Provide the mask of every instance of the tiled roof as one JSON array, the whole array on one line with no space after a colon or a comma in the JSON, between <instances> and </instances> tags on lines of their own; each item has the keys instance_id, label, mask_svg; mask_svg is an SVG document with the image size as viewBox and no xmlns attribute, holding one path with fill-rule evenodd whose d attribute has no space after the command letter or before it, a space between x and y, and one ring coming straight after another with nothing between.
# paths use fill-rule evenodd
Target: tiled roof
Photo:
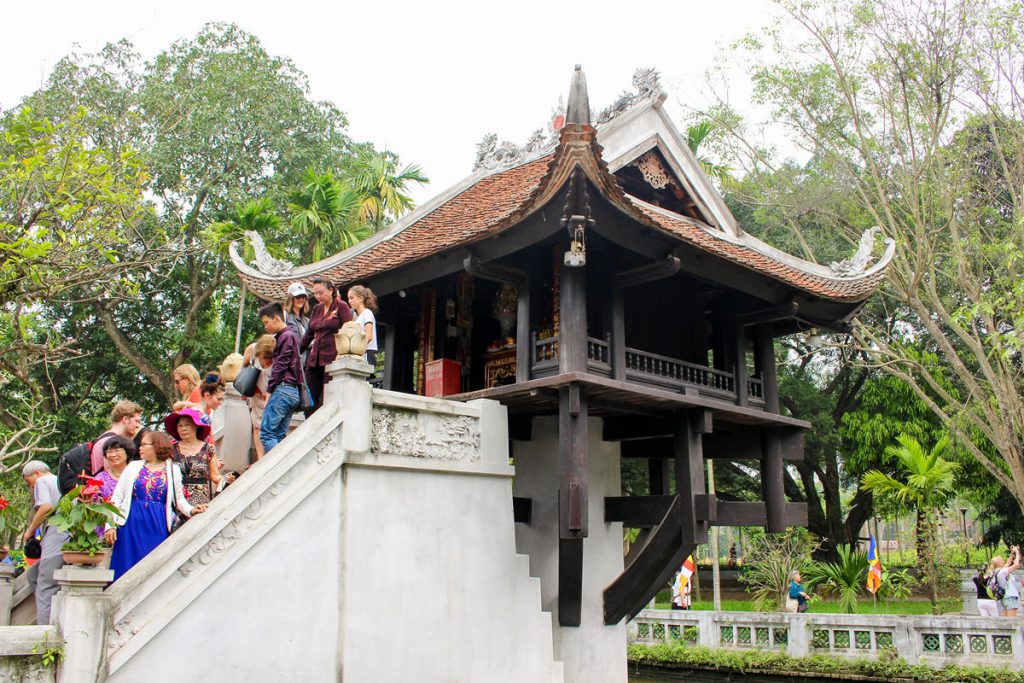
<instances>
[{"instance_id":1,"label":"tiled roof","mask_svg":"<svg viewBox=\"0 0 1024 683\"><path fill-rule=\"evenodd\" d=\"M530 204L530 200L540 187L554 155L549 155L533 162L486 177L391 237L341 263L314 273L337 283L350 283L364 280L374 275L440 252L457 245L473 242L509 224ZM264 298L281 300L285 297L288 284L296 278L257 277L241 271L241 277L251 291ZM300 279L310 280L313 274L304 274Z\"/></svg>"},{"instance_id":2,"label":"tiled roof","mask_svg":"<svg viewBox=\"0 0 1024 683\"><path fill-rule=\"evenodd\" d=\"M588 125L567 125L561 132L560 141L554 153L525 164L481 178L419 217L409 217L409 222L323 262L299 268L289 277L267 276L236 260L242 279L250 290L262 298L284 300L289 282L296 280L308 281L318 274L342 285L359 282L464 244L469 244L513 226L548 201L564 185L573 169L580 166L601 195L626 215L697 248L812 295L837 302L859 302L865 300L879 285L892 249L877 264L858 277L839 277L827 268L781 253L747 235L736 237L626 195L602 159L594 129Z\"/></svg>"},{"instance_id":3,"label":"tiled roof","mask_svg":"<svg viewBox=\"0 0 1024 683\"><path fill-rule=\"evenodd\" d=\"M749 245L725 238L719 231L704 227L685 217L672 215L633 198L628 198L651 223L665 231L706 252L720 257L795 288L817 296L837 301L859 302L871 295L880 283L884 275L884 267L859 278L846 278L830 277L808 272L758 251Z\"/></svg>"}]
</instances>

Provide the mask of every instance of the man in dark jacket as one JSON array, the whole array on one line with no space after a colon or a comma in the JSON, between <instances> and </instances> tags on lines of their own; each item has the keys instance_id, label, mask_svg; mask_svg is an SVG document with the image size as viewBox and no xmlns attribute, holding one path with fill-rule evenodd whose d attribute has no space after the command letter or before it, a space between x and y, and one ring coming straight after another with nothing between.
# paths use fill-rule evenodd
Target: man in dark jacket
<instances>
[{"instance_id":1,"label":"man in dark jacket","mask_svg":"<svg viewBox=\"0 0 1024 683\"><path fill-rule=\"evenodd\" d=\"M299 344L298 336L285 324L282 306L277 303L271 303L262 307L259 312L266 332L274 335L276 341L270 378L268 382L268 398L265 406L260 428L260 438L267 454L285 437L293 413L299 404L299 391L301 390Z\"/></svg>"}]
</instances>

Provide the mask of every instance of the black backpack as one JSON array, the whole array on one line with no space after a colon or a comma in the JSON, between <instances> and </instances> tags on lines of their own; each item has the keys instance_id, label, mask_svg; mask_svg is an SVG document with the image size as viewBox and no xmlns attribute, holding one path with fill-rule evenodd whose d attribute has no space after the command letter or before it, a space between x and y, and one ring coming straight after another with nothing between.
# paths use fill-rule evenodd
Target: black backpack
<instances>
[{"instance_id":1,"label":"black backpack","mask_svg":"<svg viewBox=\"0 0 1024 683\"><path fill-rule=\"evenodd\" d=\"M91 452L94 444L101 439L112 436L113 432L107 431L94 441L77 445L62 455L59 460L57 473L58 485L61 495L65 495L81 483L78 476L93 474L91 470Z\"/></svg>"}]
</instances>

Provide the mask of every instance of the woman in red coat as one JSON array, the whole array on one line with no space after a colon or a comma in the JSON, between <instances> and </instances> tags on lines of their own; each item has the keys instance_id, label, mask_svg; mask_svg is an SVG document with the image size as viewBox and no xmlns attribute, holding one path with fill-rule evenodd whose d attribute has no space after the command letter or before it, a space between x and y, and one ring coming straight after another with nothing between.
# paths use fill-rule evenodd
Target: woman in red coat
<instances>
[{"instance_id":1,"label":"woman in red coat","mask_svg":"<svg viewBox=\"0 0 1024 683\"><path fill-rule=\"evenodd\" d=\"M344 323L353 320L352 312L349 306L337 296L337 289L328 281L320 277L313 279L312 292L317 302L310 316L308 326L300 344L300 350L306 353L305 375L313 406L306 414L307 418L323 404L323 391L325 382L330 380L329 376L325 376L325 367L336 359L337 352L334 337Z\"/></svg>"}]
</instances>

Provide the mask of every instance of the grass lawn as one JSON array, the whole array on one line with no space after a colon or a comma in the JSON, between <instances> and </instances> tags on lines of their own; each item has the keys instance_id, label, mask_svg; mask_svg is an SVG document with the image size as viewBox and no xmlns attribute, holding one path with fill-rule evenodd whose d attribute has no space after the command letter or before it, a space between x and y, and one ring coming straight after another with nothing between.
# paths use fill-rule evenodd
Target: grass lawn
<instances>
[{"instance_id":1,"label":"grass lawn","mask_svg":"<svg viewBox=\"0 0 1024 683\"><path fill-rule=\"evenodd\" d=\"M890 614L923 615L931 614L931 606L927 600L896 600L892 601L878 600L877 608L870 599L866 600L862 599L859 603L857 614ZM811 602L808 613L840 613L839 604L819 599ZM746 600L722 600L722 611L754 611L752 601ZM956 599L943 599L939 604L941 613L950 612L958 612L961 608L961 602ZM709 611L713 609L713 601L694 601L691 609ZM669 602L656 601L656 609L670 609Z\"/></svg>"}]
</instances>

